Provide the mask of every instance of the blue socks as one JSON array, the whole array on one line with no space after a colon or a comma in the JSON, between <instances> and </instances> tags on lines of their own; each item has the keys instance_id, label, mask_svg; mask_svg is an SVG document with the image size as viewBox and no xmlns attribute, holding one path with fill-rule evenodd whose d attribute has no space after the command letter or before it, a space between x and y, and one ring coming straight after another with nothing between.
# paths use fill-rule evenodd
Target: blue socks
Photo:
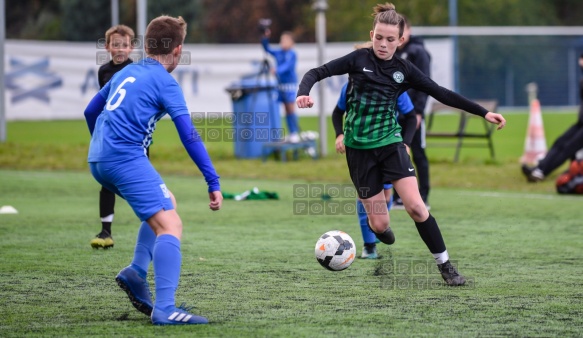
<instances>
[{"instance_id":1,"label":"blue socks","mask_svg":"<svg viewBox=\"0 0 583 338\"><path fill-rule=\"evenodd\" d=\"M361 230L362 236L365 244L374 244L376 241L376 235L371 230L368 225L368 219L365 208L361 201L358 198L356 202L357 213ZM392 206L393 198L391 194L391 199L387 203L387 208L390 212Z\"/></svg>"},{"instance_id":2,"label":"blue socks","mask_svg":"<svg viewBox=\"0 0 583 338\"><path fill-rule=\"evenodd\" d=\"M179 281L181 266L181 261L180 240L172 235L163 234L157 237L154 247L153 254L153 263L154 267L156 296L155 307L164 311L175 307L175 294Z\"/></svg>"},{"instance_id":3,"label":"blue socks","mask_svg":"<svg viewBox=\"0 0 583 338\"><path fill-rule=\"evenodd\" d=\"M390 211L392 206L393 200L393 196L391 193L391 197L390 199L387 203L387 210Z\"/></svg>"},{"instance_id":4,"label":"blue socks","mask_svg":"<svg viewBox=\"0 0 583 338\"><path fill-rule=\"evenodd\" d=\"M286 115L286 121L288 128L290 134L299 132L299 122L297 114L294 112L295 113L287 114Z\"/></svg>"},{"instance_id":5,"label":"blue socks","mask_svg":"<svg viewBox=\"0 0 583 338\"><path fill-rule=\"evenodd\" d=\"M368 225L368 218L363 203L358 199L356 203L358 217L362 235L365 244L372 244L376 242L376 237L374 233L370 229Z\"/></svg>"},{"instance_id":6,"label":"blue socks","mask_svg":"<svg viewBox=\"0 0 583 338\"><path fill-rule=\"evenodd\" d=\"M142 222L138 233L136 245L134 252L133 262L132 260L131 266L140 272L144 272L143 277L145 277L149 267L151 260L152 262L154 245L156 240L156 235L147 222Z\"/></svg>"},{"instance_id":7,"label":"blue socks","mask_svg":"<svg viewBox=\"0 0 583 338\"><path fill-rule=\"evenodd\" d=\"M175 293L179 281L181 265L181 260L180 241L175 237L171 235L163 235L156 237L156 234L146 222L142 222L141 226L139 230L134 255L131 265L142 277L146 277L150 262L153 261L154 269L156 292L156 308L163 310L175 307Z\"/></svg>"}]
</instances>

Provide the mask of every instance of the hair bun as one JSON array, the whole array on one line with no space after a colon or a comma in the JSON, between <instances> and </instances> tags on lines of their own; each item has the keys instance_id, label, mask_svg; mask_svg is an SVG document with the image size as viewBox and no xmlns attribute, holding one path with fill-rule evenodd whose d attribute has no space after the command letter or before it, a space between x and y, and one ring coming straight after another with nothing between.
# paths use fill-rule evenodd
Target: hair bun
<instances>
[{"instance_id":1,"label":"hair bun","mask_svg":"<svg viewBox=\"0 0 583 338\"><path fill-rule=\"evenodd\" d=\"M378 4L374 7L373 8L374 13L371 15L375 16L376 14L384 12L394 10L392 11L396 11L396 8L394 4L387 2L384 4Z\"/></svg>"}]
</instances>

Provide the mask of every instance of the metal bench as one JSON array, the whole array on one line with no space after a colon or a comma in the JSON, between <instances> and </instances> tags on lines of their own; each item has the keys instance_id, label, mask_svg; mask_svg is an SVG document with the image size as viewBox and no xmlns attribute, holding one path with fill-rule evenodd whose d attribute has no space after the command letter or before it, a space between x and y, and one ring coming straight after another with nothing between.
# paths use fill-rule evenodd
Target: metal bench
<instances>
[{"instance_id":1,"label":"metal bench","mask_svg":"<svg viewBox=\"0 0 583 338\"><path fill-rule=\"evenodd\" d=\"M440 144L434 146L454 146L455 144L456 149L453 162L458 162L462 146L469 147L489 147L491 159L495 159L495 153L492 138L492 134L496 126L481 118L483 123L483 132L469 132L466 130L469 119L473 117L480 117L459 109L448 106L434 100L433 103L426 117L426 138L452 138L458 141L454 144ZM436 131L432 130L434 119L439 113L450 113L453 112L459 114L459 121L455 130L449 132L445 131ZM473 100L491 112L496 112L498 103L496 100ZM471 139L478 140L483 139L487 143L464 143L464 139Z\"/></svg>"},{"instance_id":2,"label":"metal bench","mask_svg":"<svg viewBox=\"0 0 583 338\"><path fill-rule=\"evenodd\" d=\"M272 142L263 144L262 149L262 159L264 163L270 155L274 154L278 154L282 162L287 162L287 152L291 150L293 160L298 160L300 150L306 150L312 148L315 152L317 148L316 140L302 140L299 142L294 143L290 142ZM311 158L316 159L317 157L317 153Z\"/></svg>"}]
</instances>

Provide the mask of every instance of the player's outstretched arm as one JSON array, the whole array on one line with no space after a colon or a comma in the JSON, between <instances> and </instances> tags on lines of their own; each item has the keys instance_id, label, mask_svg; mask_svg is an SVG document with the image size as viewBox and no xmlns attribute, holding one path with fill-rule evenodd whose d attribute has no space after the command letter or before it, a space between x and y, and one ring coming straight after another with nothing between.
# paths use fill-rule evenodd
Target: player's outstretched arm
<instances>
[{"instance_id":1,"label":"player's outstretched arm","mask_svg":"<svg viewBox=\"0 0 583 338\"><path fill-rule=\"evenodd\" d=\"M298 96L296 99L296 101L298 108L310 108L313 106L314 102L312 98L310 96L302 95L303 96Z\"/></svg>"},{"instance_id":2,"label":"player's outstretched arm","mask_svg":"<svg viewBox=\"0 0 583 338\"><path fill-rule=\"evenodd\" d=\"M489 122L498 125L497 130L504 128L506 121L504 117L500 114L491 112L489 112L483 117Z\"/></svg>"},{"instance_id":3,"label":"player's outstretched arm","mask_svg":"<svg viewBox=\"0 0 583 338\"><path fill-rule=\"evenodd\" d=\"M192 124L192 123L188 114L184 114L178 116L173 119L180 138L187 152L193 161L197 166L203 175L208 186L208 193L212 195L210 207L214 210L213 208L220 207L222 199L222 195L220 192L220 187L219 176L216 172L209 155L198 133Z\"/></svg>"}]
</instances>

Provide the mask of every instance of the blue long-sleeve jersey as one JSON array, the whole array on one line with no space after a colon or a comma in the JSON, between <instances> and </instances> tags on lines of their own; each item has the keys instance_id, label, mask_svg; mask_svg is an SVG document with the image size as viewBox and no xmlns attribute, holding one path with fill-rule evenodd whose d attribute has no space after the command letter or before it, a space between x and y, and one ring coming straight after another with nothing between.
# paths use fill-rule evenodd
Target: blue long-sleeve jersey
<instances>
[{"instance_id":1,"label":"blue long-sleeve jersey","mask_svg":"<svg viewBox=\"0 0 583 338\"><path fill-rule=\"evenodd\" d=\"M190 120L190 115L181 89L176 81L158 61L149 58L145 58L124 68L114 75L93 99L86 109L85 114L88 127L92 135L89 149L88 162L104 162L125 161L145 155L145 150L150 145L156 124L164 115L169 114L175 124L181 139L188 153L201 171L209 187L209 192L220 190L219 177L216 172L204 145Z\"/></svg>"},{"instance_id":2,"label":"blue long-sleeve jersey","mask_svg":"<svg viewBox=\"0 0 583 338\"><path fill-rule=\"evenodd\" d=\"M263 38L261 41L263 47L266 52L273 56L277 64L276 69L276 74L279 83L297 83L297 78L296 67L297 59L296 52L292 49L288 50L278 49L274 49L269 46L269 42L268 38Z\"/></svg>"}]
</instances>

